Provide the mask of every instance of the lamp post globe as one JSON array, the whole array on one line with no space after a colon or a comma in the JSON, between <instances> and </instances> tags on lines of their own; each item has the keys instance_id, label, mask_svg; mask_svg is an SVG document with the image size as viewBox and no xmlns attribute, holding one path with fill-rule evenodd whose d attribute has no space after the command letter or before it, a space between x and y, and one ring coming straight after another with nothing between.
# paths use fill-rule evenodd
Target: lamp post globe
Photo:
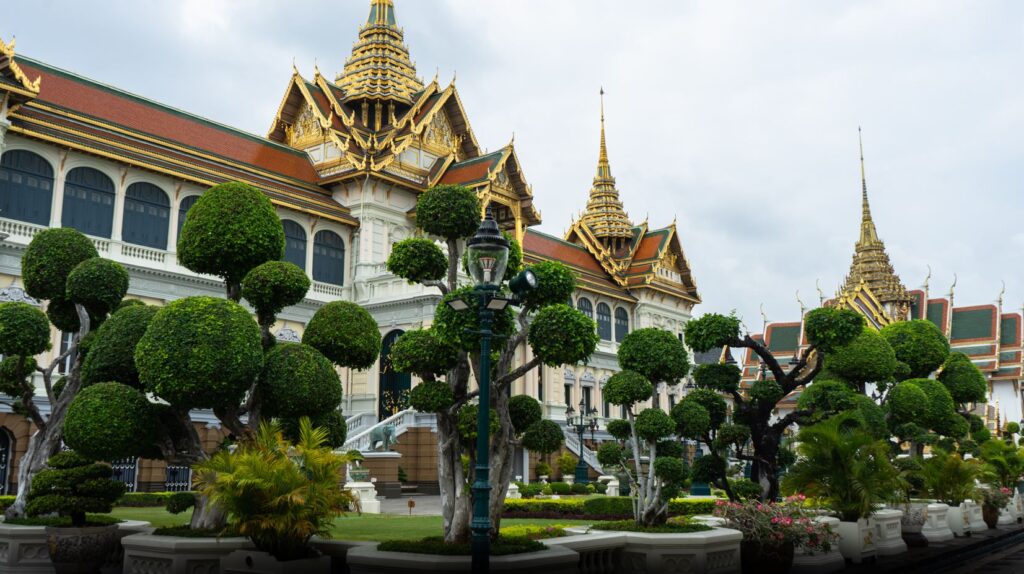
<instances>
[{"instance_id":1,"label":"lamp post globe","mask_svg":"<svg viewBox=\"0 0 1024 574\"><path fill-rule=\"evenodd\" d=\"M476 233L467 243L467 265L469 274L473 279L478 289L497 290L503 279L508 261L510 247L509 242L502 234L489 207L485 217Z\"/></svg>"}]
</instances>

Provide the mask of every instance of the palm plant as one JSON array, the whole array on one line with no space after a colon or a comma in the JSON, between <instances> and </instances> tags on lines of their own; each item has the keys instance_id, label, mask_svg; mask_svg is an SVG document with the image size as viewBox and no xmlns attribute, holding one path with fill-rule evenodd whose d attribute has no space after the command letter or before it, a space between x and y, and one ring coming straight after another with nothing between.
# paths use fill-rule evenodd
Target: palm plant
<instances>
[{"instance_id":1,"label":"palm plant","mask_svg":"<svg viewBox=\"0 0 1024 574\"><path fill-rule=\"evenodd\" d=\"M783 489L788 492L797 492L822 500L840 515L842 520L853 522L871 515L876 505L893 498L901 485L897 471L890 462L888 445L871 434L860 420L848 415L841 415L801 430L798 435L797 452L800 458L791 468L783 480Z\"/></svg>"},{"instance_id":2,"label":"palm plant","mask_svg":"<svg viewBox=\"0 0 1024 574\"><path fill-rule=\"evenodd\" d=\"M1024 449L1019 449L1012 445L999 440L991 440L981 444L982 478L988 483L1007 488L1015 488L1024 472Z\"/></svg>"},{"instance_id":3,"label":"palm plant","mask_svg":"<svg viewBox=\"0 0 1024 574\"><path fill-rule=\"evenodd\" d=\"M981 469L976 459L964 460L960 454L936 449L931 457L923 461L921 473L926 491L934 498L951 506L957 506L967 500L974 500L979 496L975 480L980 476Z\"/></svg>"},{"instance_id":4,"label":"palm plant","mask_svg":"<svg viewBox=\"0 0 1024 574\"><path fill-rule=\"evenodd\" d=\"M325 446L328 436L327 429L313 428L308 418L301 418L298 439L294 445L285 439L279 424L264 422L253 437L233 451L221 451L206 461L196 465L198 490L228 515L229 528L251 539L258 550L265 551L281 561L305 558L312 554L306 542L314 535L327 537L334 518L342 513L352 501L351 494L339 488L347 460L345 455L336 454Z\"/></svg>"}]
</instances>

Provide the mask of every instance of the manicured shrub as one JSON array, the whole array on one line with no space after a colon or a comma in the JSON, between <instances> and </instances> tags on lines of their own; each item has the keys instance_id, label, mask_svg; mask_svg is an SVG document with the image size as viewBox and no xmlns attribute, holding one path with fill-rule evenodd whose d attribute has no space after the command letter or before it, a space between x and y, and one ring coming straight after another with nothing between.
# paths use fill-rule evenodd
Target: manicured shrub
<instances>
[{"instance_id":1,"label":"manicured shrub","mask_svg":"<svg viewBox=\"0 0 1024 574\"><path fill-rule=\"evenodd\" d=\"M509 414L515 434L520 435L526 431L532 424L542 420L542 412L540 404L536 399L527 395L515 395L509 399Z\"/></svg>"},{"instance_id":2,"label":"manicured shrub","mask_svg":"<svg viewBox=\"0 0 1024 574\"><path fill-rule=\"evenodd\" d=\"M527 429L523 436L522 441L523 446L527 449L545 456L549 455L559 449L564 441L564 434L561 427L556 422L546 419L534 423ZM551 474L549 472L540 474Z\"/></svg>"},{"instance_id":3,"label":"manicured shrub","mask_svg":"<svg viewBox=\"0 0 1024 574\"><path fill-rule=\"evenodd\" d=\"M417 385L410 391L409 400L409 405L421 412L428 413L437 413L445 411L451 407L454 403L454 396L451 388L446 381L432 380L434 381L425 381Z\"/></svg>"},{"instance_id":4,"label":"manicured shrub","mask_svg":"<svg viewBox=\"0 0 1024 574\"><path fill-rule=\"evenodd\" d=\"M623 370L639 373L652 383L666 382L673 385L689 373L690 367L688 356L681 341L672 332L655 328L645 328L631 331L618 346L618 362Z\"/></svg>"},{"instance_id":5,"label":"manicured shrub","mask_svg":"<svg viewBox=\"0 0 1024 574\"><path fill-rule=\"evenodd\" d=\"M655 442L659 439L673 434L674 428L674 422L670 416L661 409L650 408L644 410L637 415L635 422L635 426L637 434L642 440Z\"/></svg>"},{"instance_id":6,"label":"manicured shrub","mask_svg":"<svg viewBox=\"0 0 1024 574\"><path fill-rule=\"evenodd\" d=\"M424 238L409 238L394 244L387 260L387 269L392 273L413 283L441 280L448 274L448 259L441 249L431 240Z\"/></svg>"},{"instance_id":7,"label":"manicured shrub","mask_svg":"<svg viewBox=\"0 0 1024 574\"><path fill-rule=\"evenodd\" d=\"M269 199L255 187L239 182L229 182L209 188L189 210L178 240L178 258L180 263L194 272L222 277L230 284L239 284L249 271L265 262L279 260L283 257L285 242L283 227Z\"/></svg>"},{"instance_id":8,"label":"manicured shrub","mask_svg":"<svg viewBox=\"0 0 1024 574\"><path fill-rule=\"evenodd\" d=\"M552 305L563 304L569 300L575 290L576 284L575 275L570 268L561 262L551 261L542 261L528 267L534 273L538 281L537 287L523 295L523 308L528 311Z\"/></svg>"},{"instance_id":9,"label":"manicured shrub","mask_svg":"<svg viewBox=\"0 0 1024 574\"><path fill-rule=\"evenodd\" d=\"M572 493L572 486L564 482L553 482L549 484L549 485L553 494L558 495L568 495Z\"/></svg>"},{"instance_id":10,"label":"manicured shrub","mask_svg":"<svg viewBox=\"0 0 1024 574\"><path fill-rule=\"evenodd\" d=\"M429 189L418 198L416 209L416 224L427 233L447 239L460 239L473 235L480 226L481 218L481 207L477 193L463 186L451 185L440 185Z\"/></svg>"},{"instance_id":11,"label":"manicured shrub","mask_svg":"<svg viewBox=\"0 0 1024 574\"><path fill-rule=\"evenodd\" d=\"M168 497L166 503L165 508L169 513L177 515L182 513L194 507L196 503L196 497L194 492L174 492Z\"/></svg>"},{"instance_id":12,"label":"manicured shrub","mask_svg":"<svg viewBox=\"0 0 1024 574\"><path fill-rule=\"evenodd\" d=\"M80 321L75 304L64 296L60 296L49 300L46 307L46 316L53 325L58 329L64 332L76 332L80 330ZM90 314L90 327L95 329L98 318Z\"/></svg>"},{"instance_id":13,"label":"manicured shrub","mask_svg":"<svg viewBox=\"0 0 1024 574\"><path fill-rule=\"evenodd\" d=\"M232 301L208 297L191 297L172 302L157 312L135 350L135 361L144 389L177 406L188 408L207 408L239 402L263 367L263 354L259 327L246 310Z\"/></svg>"},{"instance_id":14,"label":"manicured shrub","mask_svg":"<svg viewBox=\"0 0 1024 574\"><path fill-rule=\"evenodd\" d=\"M276 345L266 354L263 370L258 379L257 387L265 415L273 417L294 418L321 414L336 408L342 401L342 385L334 365L315 348L304 344L282 343Z\"/></svg>"},{"instance_id":15,"label":"manicured shrub","mask_svg":"<svg viewBox=\"0 0 1024 574\"><path fill-rule=\"evenodd\" d=\"M780 385L773 379L762 379L754 382L751 386L748 392L751 401L758 402L765 404L773 405L783 398L785 395Z\"/></svg>"},{"instance_id":16,"label":"manicured shrub","mask_svg":"<svg viewBox=\"0 0 1024 574\"><path fill-rule=\"evenodd\" d=\"M604 387L604 397L607 402L616 405L631 405L651 398L653 391L653 387L649 380L637 372L625 370L616 373L611 376Z\"/></svg>"},{"instance_id":17,"label":"manicured shrub","mask_svg":"<svg viewBox=\"0 0 1024 574\"><path fill-rule=\"evenodd\" d=\"M724 347L734 340L739 338L740 326L740 319L733 315L726 316L714 313L709 313L688 322L685 327L684 334L687 346L696 352L703 353L715 348Z\"/></svg>"},{"instance_id":18,"label":"manicured shrub","mask_svg":"<svg viewBox=\"0 0 1024 574\"><path fill-rule=\"evenodd\" d=\"M308 324L302 338L302 342L316 349L338 366L356 369L367 369L375 363L380 353L381 337L376 321L366 310L353 303L342 301L335 301L321 307L314 315Z\"/></svg>"},{"instance_id":19,"label":"manicured shrub","mask_svg":"<svg viewBox=\"0 0 1024 574\"><path fill-rule=\"evenodd\" d=\"M74 267L67 277L66 290L66 298L87 308L93 314L99 317L104 317L118 305L127 293L129 285L129 275L123 266L116 262L106 259L95 257L86 260Z\"/></svg>"},{"instance_id":20,"label":"manicured shrub","mask_svg":"<svg viewBox=\"0 0 1024 574\"><path fill-rule=\"evenodd\" d=\"M289 261L268 261L248 271L242 282L242 297L254 307L261 320L268 321L284 308L302 302L311 284L311 280L304 270Z\"/></svg>"},{"instance_id":21,"label":"manicured shrub","mask_svg":"<svg viewBox=\"0 0 1024 574\"><path fill-rule=\"evenodd\" d=\"M79 231L69 228L51 228L39 232L32 239L21 260L22 278L27 293L34 298L47 300L66 297L67 279L72 270L85 260L98 257L98 253L92 241Z\"/></svg>"},{"instance_id":22,"label":"manicured shrub","mask_svg":"<svg viewBox=\"0 0 1024 574\"><path fill-rule=\"evenodd\" d=\"M544 307L537 312L529 327L528 341L535 355L545 364L553 367L581 362L589 357L595 351L599 338L596 329L596 323L581 312L563 303Z\"/></svg>"},{"instance_id":23,"label":"manicured shrub","mask_svg":"<svg viewBox=\"0 0 1024 574\"><path fill-rule=\"evenodd\" d=\"M734 364L722 363L709 363L695 366L693 373L694 381L697 386L701 388L706 388L720 392L729 393L738 390L741 377L741 372L738 366Z\"/></svg>"},{"instance_id":24,"label":"manicured shrub","mask_svg":"<svg viewBox=\"0 0 1024 574\"><path fill-rule=\"evenodd\" d=\"M588 493L589 484L577 483L573 483L570 487L571 493L575 495L584 495Z\"/></svg>"},{"instance_id":25,"label":"manicured shrub","mask_svg":"<svg viewBox=\"0 0 1024 574\"><path fill-rule=\"evenodd\" d=\"M804 330L809 343L827 354L838 348L849 344L861 334L865 325L865 319L858 313L852 310L832 307L821 307L808 312L804 321Z\"/></svg>"},{"instance_id":26,"label":"manicured shrub","mask_svg":"<svg viewBox=\"0 0 1024 574\"><path fill-rule=\"evenodd\" d=\"M50 325L45 314L37 308L22 302L6 302L0 304L0 354L7 356L15 355L31 357L50 349Z\"/></svg>"},{"instance_id":27,"label":"manicured shrub","mask_svg":"<svg viewBox=\"0 0 1024 574\"><path fill-rule=\"evenodd\" d=\"M135 350L159 308L145 305L132 305L117 311L109 317L95 333L93 342L82 366L82 384L86 386L102 382L114 382L139 387L139 375L135 363Z\"/></svg>"},{"instance_id":28,"label":"manicured shrub","mask_svg":"<svg viewBox=\"0 0 1024 574\"><path fill-rule=\"evenodd\" d=\"M150 403L139 390L119 383L109 382L96 384L82 389L69 405L64 423L64 439L68 446L82 455L95 460L111 461L116 459L139 455L154 442L153 430L157 425Z\"/></svg>"},{"instance_id":29,"label":"manicured shrub","mask_svg":"<svg viewBox=\"0 0 1024 574\"><path fill-rule=\"evenodd\" d=\"M961 405L969 403L982 402L986 400L988 392L988 385L984 375L966 354L958 352L950 354L937 378L949 390L954 402Z\"/></svg>"},{"instance_id":30,"label":"manicured shrub","mask_svg":"<svg viewBox=\"0 0 1024 574\"><path fill-rule=\"evenodd\" d=\"M26 512L30 517L53 513L70 518L73 527L83 527L87 525L86 513L108 513L112 510L113 504L124 492L125 484L109 479L113 472L109 466L93 462L74 451L67 451L56 454L47 461L47 469L40 472L35 476L28 497Z\"/></svg>"},{"instance_id":31,"label":"manicured shrub","mask_svg":"<svg viewBox=\"0 0 1024 574\"><path fill-rule=\"evenodd\" d=\"M897 360L905 364L910 368L906 378L922 378L927 377L944 363L950 352L949 344L942 332L932 322L925 320L912 320L893 323L884 327L881 331L882 335L894 350Z\"/></svg>"},{"instance_id":32,"label":"manicured shrub","mask_svg":"<svg viewBox=\"0 0 1024 574\"><path fill-rule=\"evenodd\" d=\"M456 365L458 358L458 350L453 346L448 344L431 329L422 329L404 332L391 347L391 359L393 368L399 372L414 373L422 377L429 375L441 376L445 374Z\"/></svg>"},{"instance_id":33,"label":"manicured shrub","mask_svg":"<svg viewBox=\"0 0 1024 574\"><path fill-rule=\"evenodd\" d=\"M623 419L613 419L606 422L606 429L611 436L618 440L623 441L628 440L631 436L632 431L629 422Z\"/></svg>"},{"instance_id":34,"label":"manicured shrub","mask_svg":"<svg viewBox=\"0 0 1024 574\"><path fill-rule=\"evenodd\" d=\"M896 354L883 336L873 329L864 328L858 336L848 344L838 347L826 355L825 366L845 381L860 385L871 382L885 382L891 378L897 366Z\"/></svg>"}]
</instances>

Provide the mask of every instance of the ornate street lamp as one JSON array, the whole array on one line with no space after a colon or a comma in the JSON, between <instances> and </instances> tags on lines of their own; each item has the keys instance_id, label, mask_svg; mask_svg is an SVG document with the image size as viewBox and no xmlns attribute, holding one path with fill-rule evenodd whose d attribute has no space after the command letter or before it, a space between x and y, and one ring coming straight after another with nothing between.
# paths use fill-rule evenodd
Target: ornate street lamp
<instances>
[{"instance_id":1,"label":"ornate street lamp","mask_svg":"<svg viewBox=\"0 0 1024 574\"><path fill-rule=\"evenodd\" d=\"M476 301L479 315L481 345L480 349L479 386L475 480L472 487L474 509L471 523L472 539L472 573L482 573L489 572L490 537L492 526L489 514L489 495L491 488L489 481L489 422L492 325L495 313L503 310L510 304L518 304L518 297L537 287L537 276L527 268L510 281L509 287L517 297L503 297L498 293L507 267L510 246L508 240L504 238L489 208L476 234L467 241L467 269L475 284L471 297ZM470 309L470 302L460 299L453 299L447 303L455 312Z\"/></svg>"},{"instance_id":2,"label":"ornate street lamp","mask_svg":"<svg viewBox=\"0 0 1024 574\"><path fill-rule=\"evenodd\" d=\"M596 429L597 422L596 417L598 412L596 408L592 408L588 409L585 401L581 400L579 404L579 415L570 405L566 410L567 427L571 430L575 431L579 438L580 450L578 463L575 469L575 482L581 484L586 484L589 482L588 477L588 470L583 455L583 436L585 431L589 429Z\"/></svg>"}]
</instances>

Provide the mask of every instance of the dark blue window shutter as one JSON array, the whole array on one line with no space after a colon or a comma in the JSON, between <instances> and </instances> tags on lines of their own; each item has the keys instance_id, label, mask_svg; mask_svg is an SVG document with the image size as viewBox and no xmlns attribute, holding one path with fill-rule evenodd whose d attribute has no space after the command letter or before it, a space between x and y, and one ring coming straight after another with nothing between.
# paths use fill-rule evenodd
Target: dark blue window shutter
<instances>
[{"instance_id":1,"label":"dark blue window shutter","mask_svg":"<svg viewBox=\"0 0 1024 574\"><path fill-rule=\"evenodd\" d=\"M122 240L128 243L159 249L166 249L168 240L170 203L167 195L158 187L152 184L140 182L130 185L126 193L122 232Z\"/></svg>"},{"instance_id":2,"label":"dark blue window shutter","mask_svg":"<svg viewBox=\"0 0 1024 574\"><path fill-rule=\"evenodd\" d=\"M182 229L186 219L187 213L198 200L200 196L192 195L182 199L179 205L179 209L177 229L177 239L180 241Z\"/></svg>"},{"instance_id":3,"label":"dark blue window shutter","mask_svg":"<svg viewBox=\"0 0 1024 574\"><path fill-rule=\"evenodd\" d=\"M629 332L629 320L627 311L623 308L620 307L615 310L615 338L616 342L622 342L625 337Z\"/></svg>"},{"instance_id":4,"label":"dark blue window shutter","mask_svg":"<svg viewBox=\"0 0 1024 574\"><path fill-rule=\"evenodd\" d=\"M314 243L313 279L320 282L340 286L344 286L345 256L345 248L342 238L337 234L331 231L321 231L315 235Z\"/></svg>"},{"instance_id":5,"label":"dark blue window shutter","mask_svg":"<svg viewBox=\"0 0 1024 574\"><path fill-rule=\"evenodd\" d=\"M111 238L114 213L115 189L113 181L103 173L93 168L80 167L72 170L67 174L64 186L64 195L62 211L62 226L73 228L85 234L98 237Z\"/></svg>"},{"instance_id":6,"label":"dark blue window shutter","mask_svg":"<svg viewBox=\"0 0 1024 574\"><path fill-rule=\"evenodd\" d=\"M577 309L589 318L593 319L593 306L590 300L586 298L582 297L577 300Z\"/></svg>"},{"instance_id":7,"label":"dark blue window shutter","mask_svg":"<svg viewBox=\"0 0 1024 574\"><path fill-rule=\"evenodd\" d=\"M306 269L307 237L306 233L302 226L296 222L291 220L282 220L286 242L284 260L292 263L304 270ZM342 255L344 250L342 245Z\"/></svg>"},{"instance_id":8,"label":"dark blue window shutter","mask_svg":"<svg viewBox=\"0 0 1024 574\"><path fill-rule=\"evenodd\" d=\"M611 341L612 337L612 320L610 307L604 303L599 303L597 307L597 320L598 334L602 340Z\"/></svg>"},{"instance_id":9,"label":"dark blue window shutter","mask_svg":"<svg viewBox=\"0 0 1024 574\"><path fill-rule=\"evenodd\" d=\"M47 161L37 154L23 150L12 150L4 153L0 159L0 216L7 218L45 226L49 226L52 202L53 169Z\"/></svg>"}]
</instances>

